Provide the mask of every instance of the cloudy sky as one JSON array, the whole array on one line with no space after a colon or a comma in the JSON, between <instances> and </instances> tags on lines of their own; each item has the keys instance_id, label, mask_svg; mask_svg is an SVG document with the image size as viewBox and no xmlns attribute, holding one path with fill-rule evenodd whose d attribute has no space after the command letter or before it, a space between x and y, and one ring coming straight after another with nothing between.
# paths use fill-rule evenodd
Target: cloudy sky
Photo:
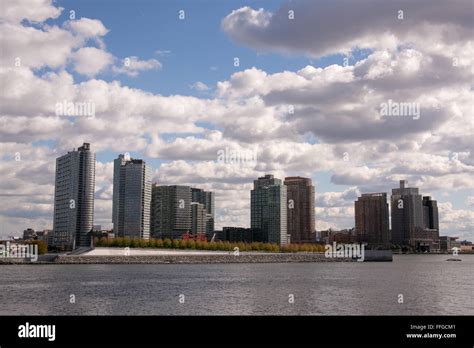
<instances>
[{"instance_id":1,"label":"cloudy sky","mask_svg":"<svg viewBox=\"0 0 474 348\"><path fill-rule=\"evenodd\" d=\"M353 201L364 192L390 192L401 178L438 200L441 233L474 240L473 66L471 59L474 55L473 8L470 0L436 1L329 0L311 1L91 1L3 0L1 5L0 100L0 236L19 235L26 227L52 229L55 158L88 141L97 154L95 223L111 228L113 158L128 151L132 157L145 159L154 170L154 181L160 184L189 184L216 191L217 226L249 226L249 199L252 180L269 172L280 178L292 175L312 177L316 187L316 229L354 227ZM57 103L93 103L95 117L57 115ZM226 148L240 154L257 153L255 163L231 163L220 161L217 154ZM418 117L409 112L399 116L383 114L380 108L388 103L420 107Z\"/></svg>"}]
</instances>

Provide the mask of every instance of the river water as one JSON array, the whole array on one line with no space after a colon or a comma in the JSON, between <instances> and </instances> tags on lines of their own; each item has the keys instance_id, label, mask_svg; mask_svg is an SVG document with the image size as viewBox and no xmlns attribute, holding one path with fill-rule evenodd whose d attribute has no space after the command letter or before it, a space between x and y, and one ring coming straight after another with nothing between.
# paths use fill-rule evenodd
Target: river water
<instances>
[{"instance_id":1,"label":"river water","mask_svg":"<svg viewBox=\"0 0 474 348\"><path fill-rule=\"evenodd\" d=\"M0 315L248 315L453 315L474 314L474 255L460 255L462 262L448 262L449 255L394 255L394 261L377 263L343 262L269 264L149 265L0 265Z\"/></svg>"}]
</instances>

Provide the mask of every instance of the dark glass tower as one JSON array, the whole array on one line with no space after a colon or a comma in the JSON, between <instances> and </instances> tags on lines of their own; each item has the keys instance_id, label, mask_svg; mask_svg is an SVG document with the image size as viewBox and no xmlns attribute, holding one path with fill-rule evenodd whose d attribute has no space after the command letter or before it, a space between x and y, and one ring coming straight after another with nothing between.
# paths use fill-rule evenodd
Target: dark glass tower
<instances>
[{"instance_id":1,"label":"dark glass tower","mask_svg":"<svg viewBox=\"0 0 474 348\"><path fill-rule=\"evenodd\" d=\"M437 202L436 200L432 200L430 196L424 196L423 199L423 218L424 228L429 229L435 229L439 231L439 224L438 211Z\"/></svg>"},{"instance_id":2,"label":"dark glass tower","mask_svg":"<svg viewBox=\"0 0 474 348\"><path fill-rule=\"evenodd\" d=\"M151 215L151 233L154 238L180 238L186 232L191 232L192 217L191 210L191 187L178 185L166 186L153 185L152 190Z\"/></svg>"},{"instance_id":3,"label":"dark glass tower","mask_svg":"<svg viewBox=\"0 0 474 348\"><path fill-rule=\"evenodd\" d=\"M90 150L90 143L84 143L81 147L62 156L56 159L55 193L54 210L54 231L53 242L56 246L68 249L72 249L90 246L90 233L93 227L94 207L95 175L95 153Z\"/></svg>"},{"instance_id":4,"label":"dark glass tower","mask_svg":"<svg viewBox=\"0 0 474 348\"><path fill-rule=\"evenodd\" d=\"M407 188L405 180L400 180L400 188L392 189L391 204L392 243L400 245L413 245L414 243L415 235L417 230L423 229L423 212L422 197L417 188Z\"/></svg>"},{"instance_id":5,"label":"dark glass tower","mask_svg":"<svg viewBox=\"0 0 474 348\"><path fill-rule=\"evenodd\" d=\"M288 243L289 237L287 233L287 193L286 186L282 184L281 180L273 177L273 175L266 175L254 181L254 188L251 192L251 228L261 231L264 242L276 243L282 245Z\"/></svg>"},{"instance_id":6,"label":"dark glass tower","mask_svg":"<svg viewBox=\"0 0 474 348\"><path fill-rule=\"evenodd\" d=\"M150 231L151 178L151 171L149 166L143 160L127 158L123 155L114 160L114 178L113 201L113 215L114 233L120 237L125 237L149 239Z\"/></svg>"}]
</instances>

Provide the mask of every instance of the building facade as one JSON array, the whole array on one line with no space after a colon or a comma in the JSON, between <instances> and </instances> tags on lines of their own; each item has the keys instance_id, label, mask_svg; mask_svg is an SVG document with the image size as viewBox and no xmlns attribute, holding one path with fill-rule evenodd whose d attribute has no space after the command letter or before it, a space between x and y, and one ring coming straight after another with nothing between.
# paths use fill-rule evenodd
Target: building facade
<instances>
[{"instance_id":1,"label":"building facade","mask_svg":"<svg viewBox=\"0 0 474 348\"><path fill-rule=\"evenodd\" d=\"M192 198L191 187L187 186L174 185L170 186L157 185L155 184L152 188L151 221L151 233L154 238L181 238L184 233L191 231L191 200Z\"/></svg>"},{"instance_id":2,"label":"building facade","mask_svg":"<svg viewBox=\"0 0 474 348\"><path fill-rule=\"evenodd\" d=\"M362 194L355 203L355 227L359 243L360 242L366 242L370 245L388 246L390 242L389 227L389 210L386 193L369 193L367 194Z\"/></svg>"},{"instance_id":3,"label":"building facade","mask_svg":"<svg viewBox=\"0 0 474 348\"><path fill-rule=\"evenodd\" d=\"M262 237L261 230L257 229L238 227L223 227L223 230L218 232L218 239L223 241L236 242L244 242L248 243L255 242L263 242Z\"/></svg>"},{"instance_id":4,"label":"building facade","mask_svg":"<svg viewBox=\"0 0 474 348\"><path fill-rule=\"evenodd\" d=\"M392 243L404 246L408 246L416 251L425 252L439 251L441 247L439 237L439 223L437 202L428 196L422 197L417 188L406 188L406 181L400 180L400 188L392 190L391 208L392 228Z\"/></svg>"},{"instance_id":5,"label":"building facade","mask_svg":"<svg viewBox=\"0 0 474 348\"><path fill-rule=\"evenodd\" d=\"M254 187L251 191L251 228L261 230L263 235L263 241L283 245L289 243L289 236L287 233L287 189L280 179L273 178L273 175L266 175L254 181Z\"/></svg>"},{"instance_id":6,"label":"building facade","mask_svg":"<svg viewBox=\"0 0 474 348\"><path fill-rule=\"evenodd\" d=\"M443 252L451 253L453 252L453 248L458 248L460 251L461 247L461 243L458 241L459 237L447 236L441 236L439 237L440 243L440 251Z\"/></svg>"},{"instance_id":7,"label":"building facade","mask_svg":"<svg viewBox=\"0 0 474 348\"><path fill-rule=\"evenodd\" d=\"M437 202L436 200L432 200L430 196L424 196L422 201L423 207L423 220L424 228L429 229L435 229L439 231L439 224L438 211Z\"/></svg>"},{"instance_id":8,"label":"building facade","mask_svg":"<svg viewBox=\"0 0 474 348\"><path fill-rule=\"evenodd\" d=\"M150 233L151 185L151 170L142 159L132 159L127 156L121 154L114 162L114 179L113 202L113 222L115 235L119 237L127 237L134 238L149 239Z\"/></svg>"},{"instance_id":9,"label":"building facade","mask_svg":"<svg viewBox=\"0 0 474 348\"><path fill-rule=\"evenodd\" d=\"M423 221L423 212L422 197L417 188L406 188L407 182L401 179L399 188L392 189L391 204L392 243L399 245L413 245L415 237L416 231L424 228Z\"/></svg>"},{"instance_id":10,"label":"building facade","mask_svg":"<svg viewBox=\"0 0 474 348\"><path fill-rule=\"evenodd\" d=\"M195 202L191 202L191 233L195 235L199 234L201 235L205 235L206 233L206 210L203 204Z\"/></svg>"},{"instance_id":11,"label":"building facade","mask_svg":"<svg viewBox=\"0 0 474 348\"><path fill-rule=\"evenodd\" d=\"M357 235L354 228L350 229L336 230L331 229L319 231L316 232L316 241L321 243L328 244L332 244L333 242L340 243L353 243L358 242Z\"/></svg>"},{"instance_id":12,"label":"building facade","mask_svg":"<svg viewBox=\"0 0 474 348\"><path fill-rule=\"evenodd\" d=\"M312 242L312 236L315 230L315 189L310 178L296 177L286 177L284 183L287 189L287 200L288 204L287 217L287 232L290 236L292 243Z\"/></svg>"},{"instance_id":13,"label":"building facade","mask_svg":"<svg viewBox=\"0 0 474 348\"><path fill-rule=\"evenodd\" d=\"M90 246L90 233L93 227L94 207L95 175L95 153L91 151L89 143L85 143L80 147L56 159L55 188L54 208L53 239L53 244L58 247L66 249L72 249Z\"/></svg>"},{"instance_id":14,"label":"building facade","mask_svg":"<svg viewBox=\"0 0 474 348\"><path fill-rule=\"evenodd\" d=\"M27 229L23 231L23 240L34 240L37 236L37 235L34 229L30 228L27 228Z\"/></svg>"},{"instance_id":15,"label":"building facade","mask_svg":"<svg viewBox=\"0 0 474 348\"><path fill-rule=\"evenodd\" d=\"M192 198L192 202L200 203L204 206L206 213L205 223L206 227L206 235L208 239L212 238L214 231L215 225L214 227L215 215L215 199L214 192L208 191L198 188L191 188Z\"/></svg>"}]
</instances>

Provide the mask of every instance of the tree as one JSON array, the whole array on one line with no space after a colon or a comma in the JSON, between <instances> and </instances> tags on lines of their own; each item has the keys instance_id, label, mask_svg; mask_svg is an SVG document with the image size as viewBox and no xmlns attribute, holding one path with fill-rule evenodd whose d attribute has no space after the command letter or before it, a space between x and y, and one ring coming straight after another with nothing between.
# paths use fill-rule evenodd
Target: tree
<instances>
[{"instance_id":1,"label":"tree","mask_svg":"<svg viewBox=\"0 0 474 348\"><path fill-rule=\"evenodd\" d=\"M166 238L163 242L164 249L165 248L171 248L172 246L172 241L168 238Z\"/></svg>"},{"instance_id":2,"label":"tree","mask_svg":"<svg viewBox=\"0 0 474 348\"><path fill-rule=\"evenodd\" d=\"M248 244L243 242L239 242L234 246L235 248L235 246L239 248L239 251L245 251L249 250L248 248ZM233 247L232 249L234 249Z\"/></svg>"},{"instance_id":3,"label":"tree","mask_svg":"<svg viewBox=\"0 0 474 348\"><path fill-rule=\"evenodd\" d=\"M31 244L39 246L38 247L38 254L41 255L47 253L48 249L47 247L47 243L45 241L41 240L34 240L36 241L32 241Z\"/></svg>"},{"instance_id":4,"label":"tree","mask_svg":"<svg viewBox=\"0 0 474 348\"><path fill-rule=\"evenodd\" d=\"M164 247L163 240L161 239L157 239L156 242L156 248L162 248Z\"/></svg>"},{"instance_id":5,"label":"tree","mask_svg":"<svg viewBox=\"0 0 474 348\"><path fill-rule=\"evenodd\" d=\"M155 248L156 246L156 240L154 238L150 238L148 242L148 247L151 248Z\"/></svg>"},{"instance_id":6,"label":"tree","mask_svg":"<svg viewBox=\"0 0 474 348\"><path fill-rule=\"evenodd\" d=\"M172 248L174 249L178 249L180 245L180 241L179 240L173 239L172 242Z\"/></svg>"},{"instance_id":7,"label":"tree","mask_svg":"<svg viewBox=\"0 0 474 348\"><path fill-rule=\"evenodd\" d=\"M138 238L138 244L140 248L145 248L149 246L149 241L145 239L141 238Z\"/></svg>"},{"instance_id":8,"label":"tree","mask_svg":"<svg viewBox=\"0 0 474 348\"><path fill-rule=\"evenodd\" d=\"M122 242L120 244L121 247L130 247L131 245L131 238L129 237L124 237L123 239L122 237Z\"/></svg>"},{"instance_id":9,"label":"tree","mask_svg":"<svg viewBox=\"0 0 474 348\"><path fill-rule=\"evenodd\" d=\"M263 250L267 252L273 251L272 250L272 244L270 243L265 243L263 246Z\"/></svg>"}]
</instances>

